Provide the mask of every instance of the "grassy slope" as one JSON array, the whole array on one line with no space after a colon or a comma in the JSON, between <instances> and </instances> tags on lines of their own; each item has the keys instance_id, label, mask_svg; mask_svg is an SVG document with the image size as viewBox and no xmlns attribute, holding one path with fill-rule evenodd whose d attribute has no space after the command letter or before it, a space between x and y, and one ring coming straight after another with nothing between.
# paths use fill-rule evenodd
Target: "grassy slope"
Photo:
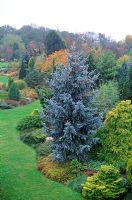
<instances>
[{"instance_id":1,"label":"grassy slope","mask_svg":"<svg viewBox=\"0 0 132 200\"><path fill-rule=\"evenodd\" d=\"M0 82L4 83L2 84L7 84L8 82L8 77L6 76L0 76Z\"/></svg>"},{"instance_id":2,"label":"grassy slope","mask_svg":"<svg viewBox=\"0 0 132 200\"><path fill-rule=\"evenodd\" d=\"M2 196L0 199L5 200L80 200L82 199L79 194L72 191L68 188L58 183L49 180L40 173L36 168L35 151L31 148L22 143L19 139L19 135L15 128L18 120L19 120L25 115L29 114L33 109L39 106L37 102L36 102L27 106L13 109L9 110L0 111L0 186L2 189Z\"/></svg>"},{"instance_id":3,"label":"grassy slope","mask_svg":"<svg viewBox=\"0 0 132 200\"><path fill-rule=\"evenodd\" d=\"M6 68L9 64L9 62L0 62L0 68L4 68L5 67Z\"/></svg>"}]
</instances>

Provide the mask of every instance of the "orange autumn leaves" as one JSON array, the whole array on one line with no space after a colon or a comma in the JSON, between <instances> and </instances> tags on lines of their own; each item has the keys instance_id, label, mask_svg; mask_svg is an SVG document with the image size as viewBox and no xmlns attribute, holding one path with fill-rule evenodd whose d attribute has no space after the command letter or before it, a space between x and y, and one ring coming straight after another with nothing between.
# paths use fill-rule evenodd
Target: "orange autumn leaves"
<instances>
[{"instance_id":1,"label":"orange autumn leaves","mask_svg":"<svg viewBox=\"0 0 132 200\"><path fill-rule=\"evenodd\" d=\"M43 72L49 71L50 70L56 66L60 64L62 64L67 65L68 61L68 57L69 53L68 50L67 50L61 49L63 50L56 51L53 53L47 56L44 63L41 65L40 66L40 70Z\"/></svg>"}]
</instances>

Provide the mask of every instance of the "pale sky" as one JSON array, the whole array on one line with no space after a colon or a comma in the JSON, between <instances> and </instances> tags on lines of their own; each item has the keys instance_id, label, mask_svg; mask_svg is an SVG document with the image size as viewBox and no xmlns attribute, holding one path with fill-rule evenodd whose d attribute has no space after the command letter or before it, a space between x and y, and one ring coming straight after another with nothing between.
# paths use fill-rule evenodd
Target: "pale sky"
<instances>
[{"instance_id":1,"label":"pale sky","mask_svg":"<svg viewBox=\"0 0 132 200\"><path fill-rule=\"evenodd\" d=\"M89 32L104 33L108 36L110 36L114 39L119 40L124 39L126 35L131 34L132 36L132 0L0 0L0 26L7 24L17 28L19 28L24 25L33 24L50 28L58 29L61 31L63 30L71 32Z\"/></svg>"}]
</instances>

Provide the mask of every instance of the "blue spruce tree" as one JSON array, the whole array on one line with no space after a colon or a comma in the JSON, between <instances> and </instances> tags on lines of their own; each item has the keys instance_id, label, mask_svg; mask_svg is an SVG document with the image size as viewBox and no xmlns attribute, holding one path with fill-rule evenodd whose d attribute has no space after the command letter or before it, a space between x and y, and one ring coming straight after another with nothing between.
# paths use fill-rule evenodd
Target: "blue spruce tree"
<instances>
[{"instance_id":1,"label":"blue spruce tree","mask_svg":"<svg viewBox=\"0 0 132 200\"><path fill-rule=\"evenodd\" d=\"M53 97L49 100L47 100L46 105L44 109L44 113L43 117L45 126L48 134L53 138L53 155L55 160L58 161L63 162L68 160L77 159L82 162L87 161L89 156L89 152L92 147L97 141L98 139L94 137L95 129L100 126L101 122L101 116L97 112L97 110L92 108L92 99L93 95L92 93L92 89L98 76L94 74L94 71L89 72L88 67L84 65L85 62L80 55L76 53L75 49L72 49L72 52L69 58L68 66L62 65L55 70L52 74L52 78L50 84L53 91Z\"/></svg>"}]
</instances>

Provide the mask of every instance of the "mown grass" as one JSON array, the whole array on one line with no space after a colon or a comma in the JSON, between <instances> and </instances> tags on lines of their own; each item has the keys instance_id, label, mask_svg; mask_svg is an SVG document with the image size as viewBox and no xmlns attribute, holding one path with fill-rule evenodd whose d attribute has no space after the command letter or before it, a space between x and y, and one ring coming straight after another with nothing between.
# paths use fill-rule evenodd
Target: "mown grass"
<instances>
[{"instance_id":1,"label":"mown grass","mask_svg":"<svg viewBox=\"0 0 132 200\"><path fill-rule=\"evenodd\" d=\"M9 64L9 62L0 62L0 68L7 68Z\"/></svg>"},{"instance_id":2,"label":"mown grass","mask_svg":"<svg viewBox=\"0 0 132 200\"><path fill-rule=\"evenodd\" d=\"M3 100L7 99L8 95L9 94L5 91L0 91L0 101Z\"/></svg>"},{"instance_id":3,"label":"mown grass","mask_svg":"<svg viewBox=\"0 0 132 200\"><path fill-rule=\"evenodd\" d=\"M1 191L0 199L3 200L82 200L81 195L58 183L50 180L43 176L36 168L36 158L35 151L31 148L23 143L19 140L19 134L16 130L16 126L18 121L24 117L22 116L28 115L35 108L40 108L39 102L35 102L31 104L23 107L14 108L16 109L0 111L0 193Z\"/></svg>"},{"instance_id":4,"label":"mown grass","mask_svg":"<svg viewBox=\"0 0 132 200\"><path fill-rule=\"evenodd\" d=\"M0 77L0 82L4 83L2 84L7 84L8 82L8 78L9 77L2 75Z\"/></svg>"}]
</instances>

